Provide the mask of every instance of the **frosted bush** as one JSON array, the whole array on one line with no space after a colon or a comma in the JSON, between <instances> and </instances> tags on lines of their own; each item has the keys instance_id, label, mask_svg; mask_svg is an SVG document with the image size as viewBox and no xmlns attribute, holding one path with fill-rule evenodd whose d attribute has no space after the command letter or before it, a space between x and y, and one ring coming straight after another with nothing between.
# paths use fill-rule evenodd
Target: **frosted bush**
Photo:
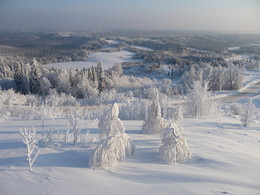
<instances>
[{"instance_id":1,"label":"frosted bush","mask_svg":"<svg viewBox=\"0 0 260 195\"><path fill-rule=\"evenodd\" d=\"M108 169L106 168L117 166L118 162L124 159L126 155L131 154L134 152L134 146L131 141L130 137L127 134L123 133L115 136L111 136L106 139L103 139L99 145L97 147L90 157L90 159L89 163L90 167L100 167L104 169Z\"/></svg>"},{"instance_id":2,"label":"frosted bush","mask_svg":"<svg viewBox=\"0 0 260 195\"><path fill-rule=\"evenodd\" d=\"M163 144L159 149L160 154L165 161L170 164L174 164L179 163L191 158L191 152L190 152L186 142L186 140L185 138L181 136L179 127L178 125L173 123L173 124L170 125L170 127L165 129L162 135L162 144Z\"/></svg>"}]
</instances>

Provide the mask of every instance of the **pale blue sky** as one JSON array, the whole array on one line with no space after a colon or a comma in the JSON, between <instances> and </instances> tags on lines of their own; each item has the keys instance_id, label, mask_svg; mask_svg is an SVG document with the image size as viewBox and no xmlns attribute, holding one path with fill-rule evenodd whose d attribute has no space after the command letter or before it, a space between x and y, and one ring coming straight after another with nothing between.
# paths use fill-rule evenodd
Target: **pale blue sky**
<instances>
[{"instance_id":1,"label":"pale blue sky","mask_svg":"<svg viewBox=\"0 0 260 195\"><path fill-rule=\"evenodd\" d=\"M187 30L230 31L260 32L260 0L0 0L0 30L12 29L13 30L69 30L106 29L155 30Z\"/></svg>"}]
</instances>

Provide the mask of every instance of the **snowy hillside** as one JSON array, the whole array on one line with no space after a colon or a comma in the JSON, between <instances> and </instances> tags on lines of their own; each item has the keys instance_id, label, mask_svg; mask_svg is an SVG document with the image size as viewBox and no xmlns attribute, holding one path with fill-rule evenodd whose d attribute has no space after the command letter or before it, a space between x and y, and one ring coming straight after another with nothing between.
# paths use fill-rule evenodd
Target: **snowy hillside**
<instances>
[{"instance_id":1,"label":"snowy hillside","mask_svg":"<svg viewBox=\"0 0 260 195\"><path fill-rule=\"evenodd\" d=\"M183 164L172 166L164 163L159 156L160 137L156 135L145 136L140 134L143 121L123 121L127 131L136 146L136 151L134 155L121 162L118 167L109 170L89 169L88 164L89 157L97 143L89 143L87 147L74 147L70 144L62 145L58 147L41 149L41 152L35 163L33 172L28 173L24 146L18 133L18 127L29 127L34 125L37 129L41 129L41 121L7 121L0 124L1 143L0 174L0 181L1 194L95 194L257 194L260 189L259 185L260 177L258 171L260 167L260 136L259 121L253 128L243 128L237 118L221 114L222 115L198 119L184 119L181 124L185 130L181 133L188 138L189 147L192 152L192 159ZM97 124L90 125L89 121L84 121L83 131L90 130L89 142L93 137L98 138ZM46 121L46 127L65 125L66 119Z\"/></svg>"}]
</instances>

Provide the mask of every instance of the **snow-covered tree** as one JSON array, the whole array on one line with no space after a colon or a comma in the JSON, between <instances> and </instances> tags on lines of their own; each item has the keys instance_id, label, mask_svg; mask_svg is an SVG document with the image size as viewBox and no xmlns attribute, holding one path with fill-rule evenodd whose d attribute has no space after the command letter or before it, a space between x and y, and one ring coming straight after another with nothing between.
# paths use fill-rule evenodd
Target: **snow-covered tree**
<instances>
[{"instance_id":1,"label":"snow-covered tree","mask_svg":"<svg viewBox=\"0 0 260 195\"><path fill-rule=\"evenodd\" d=\"M244 127L249 127L251 126L253 122L256 117L256 109L254 104L251 98L245 105L244 104L243 111L241 117L241 121Z\"/></svg>"},{"instance_id":2,"label":"snow-covered tree","mask_svg":"<svg viewBox=\"0 0 260 195\"><path fill-rule=\"evenodd\" d=\"M103 115L99 123L99 127L101 130L100 135L100 139L102 139L100 143L92 154L90 158L89 165L92 167L100 167L106 169L115 166L120 161L124 159L127 154L132 154L134 151L134 146L129 136L125 133L125 129L121 121L118 117L119 112L118 105L115 103L110 109L110 110Z\"/></svg>"},{"instance_id":3,"label":"snow-covered tree","mask_svg":"<svg viewBox=\"0 0 260 195\"><path fill-rule=\"evenodd\" d=\"M240 70L239 66L234 65L233 63L229 63L228 67L227 68L227 75L226 75L228 79L227 82L228 85L229 83L229 88L232 90L237 90L241 88L242 86L243 77L242 76L242 71Z\"/></svg>"},{"instance_id":4,"label":"snow-covered tree","mask_svg":"<svg viewBox=\"0 0 260 195\"><path fill-rule=\"evenodd\" d=\"M102 65L103 64L99 61L97 64L97 73L98 83L98 87L97 87L99 92L99 96L101 93L101 91L102 93L105 87L105 78L104 71Z\"/></svg>"},{"instance_id":5,"label":"snow-covered tree","mask_svg":"<svg viewBox=\"0 0 260 195\"><path fill-rule=\"evenodd\" d=\"M29 131L25 128L21 129L18 130L20 131L22 138L23 136L23 141L26 145L27 151L27 159L29 167L29 171L32 171L32 168L33 164L37 157L39 153L38 146L36 145L38 141L35 137L36 131L37 130L33 127L31 131Z\"/></svg>"},{"instance_id":6,"label":"snow-covered tree","mask_svg":"<svg viewBox=\"0 0 260 195\"><path fill-rule=\"evenodd\" d=\"M30 89L31 93L36 94L41 94L43 93L42 86L42 73L38 64L36 60L34 59L31 70L30 77Z\"/></svg>"},{"instance_id":7,"label":"snow-covered tree","mask_svg":"<svg viewBox=\"0 0 260 195\"><path fill-rule=\"evenodd\" d=\"M124 133L125 131L125 129L122 122L118 117L119 113L119 108L117 104L115 103L103 114L98 124L98 126L100 130L100 132L99 136L100 140L112 136L114 136L119 133Z\"/></svg>"},{"instance_id":8,"label":"snow-covered tree","mask_svg":"<svg viewBox=\"0 0 260 195\"><path fill-rule=\"evenodd\" d=\"M69 113L69 124L71 127L72 132L73 136L73 142L75 146L80 140L80 133L82 126L82 121L84 117L84 113L80 118L77 112L75 111L73 111Z\"/></svg>"},{"instance_id":9,"label":"snow-covered tree","mask_svg":"<svg viewBox=\"0 0 260 195\"><path fill-rule=\"evenodd\" d=\"M191 158L191 153L189 149L185 138L181 136L180 131L178 124L174 123L172 123L167 129L166 127L164 131L162 134L162 144L163 144L159 149L160 154L165 161L170 164L174 164L179 163Z\"/></svg>"},{"instance_id":10,"label":"snow-covered tree","mask_svg":"<svg viewBox=\"0 0 260 195\"><path fill-rule=\"evenodd\" d=\"M208 84L207 82L202 84L203 83L199 81L195 81L192 86L193 87L189 90L188 97L188 107L190 115L197 118L201 116L209 114L214 104L214 99L210 99L209 96L210 96L210 92L208 90Z\"/></svg>"},{"instance_id":11,"label":"snow-covered tree","mask_svg":"<svg viewBox=\"0 0 260 195\"><path fill-rule=\"evenodd\" d=\"M165 127L166 123L166 121L161 115L161 107L158 100L158 94L153 100L153 101L150 108L148 109L147 118L142 127L142 133L145 134L152 134L161 133Z\"/></svg>"},{"instance_id":12,"label":"snow-covered tree","mask_svg":"<svg viewBox=\"0 0 260 195\"><path fill-rule=\"evenodd\" d=\"M131 154L134 152L134 146L129 136L125 133L121 133L114 136L111 136L106 139L103 139L92 154L89 163L90 167L100 167L104 169L105 169L116 166L118 162L124 159L126 155Z\"/></svg>"}]
</instances>

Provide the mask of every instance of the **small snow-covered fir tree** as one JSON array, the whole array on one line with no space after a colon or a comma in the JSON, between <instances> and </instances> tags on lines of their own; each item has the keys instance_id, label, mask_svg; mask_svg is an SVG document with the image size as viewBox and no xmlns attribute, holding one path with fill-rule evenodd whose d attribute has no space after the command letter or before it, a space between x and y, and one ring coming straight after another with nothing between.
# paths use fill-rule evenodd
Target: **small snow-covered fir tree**
<instances>
[{"instance_id":1,"label":"small snow-covered fir tree","mask_svg":"<svg viewBox=\"0 0 260 195\"><path fill-rule=\"evenodd\" d=\"M181 136L180 132L180 128L178 124L174 123L172 123L169 128L166 128L163 133L162 136L162 144L163 144L159 149L160 154L165 161L170 164L174 164L179 163L191 158L191 152L190 152L185 138Z\"/></svg>"},{"instance_id":2,"label":"small snow-covered fir tree","mask_svg":"<svg viewBox=\"0 0 260 195\"><path fill-rule=\"evenodd\" d=\"M251 126L253 122L256 117L256 109L254 104L251 98L245 105L244 104L243 111L241 117L241 121L244 127L249 127Z\"/></svg>"},{"instance_id":3,"label":"small snow-covered fir tree","mask_svg":"<svg viewBox=\"0 0 260 195\"><path fill-rule=\"evenodd\" d=\"M100 167L106 169L110 167L116 166L118 162L124 159L127 154L132 154L134 151L134 146L129 136L125 133L125 129L122 122L118 117L119 111L118 105L115 103L102 117L98 125L101 131L100 134L100 139L102 139L100 143L92 154L89 163L90 167Z\"/></svg>"},{"instance_id":4,"label":"small snow-covered fir tree","mask_svg":"<svg viewBox=\"0 0 260 195\"><path fill-rule=\"evenodd\" d=\"M161 115L161 107L158 100L158 94L154 99L152 103L150 108L148 109L147 118L142 127L142 133L145 134L152 134L161 133L165 127L166 123L166 121Z\"/></svg>"},{"instance_id":5,"label":"small snow-covered fir tree","mask_svg":"<svg viewBox=\"0 0 260 195\"><path fill-rule=\"evenodd\" d=\"M27 160L29 168L29 171L32 171L32 168L33 164L37 157L39 153L38 146L36 145L38 141L35 137L36 131L37 130L33 127L31 131L29 131L25 128L21 129L18 130L20 131L22 138L23 136L23 141L26 145L27 151Z\"/></svg>"},{"instance_id":6,"label":"small snow-covered fir tree","mask_svg":"<svg viewBox=\"0 0 260 195\"><path fill-rule=\"evenodd\" d=\"M106 111L102 116L98 124L100 131L99 137L100 139L101 140L110 136L114 136L118 133L124 133L125 131L125 129L122 122L118 117L119 113L119 109L117 104L116 103L112 105L109 110Z\"/></svg>"}]
</instances>

